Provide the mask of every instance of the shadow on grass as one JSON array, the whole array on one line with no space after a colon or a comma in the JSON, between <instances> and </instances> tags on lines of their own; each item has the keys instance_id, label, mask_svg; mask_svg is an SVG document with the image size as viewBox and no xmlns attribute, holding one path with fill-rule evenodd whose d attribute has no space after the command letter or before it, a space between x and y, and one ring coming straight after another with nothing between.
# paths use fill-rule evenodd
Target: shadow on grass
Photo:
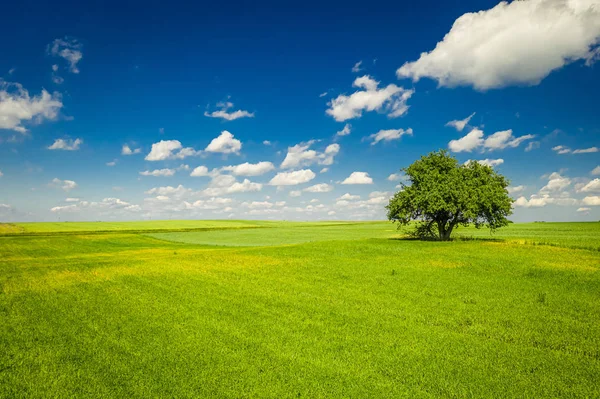
<instances>
[{"instance_id":1,"label":"shadow on grass","mask_svg":"<svg viewBox=\"0 0 600 399\"><path fill-rule=\"evenodd\" d=\"M404 237L394 237L388 238L389 240L406 241L415 241L438 242L443 242L466 241L470 241L493 242L507 242L506 239L495 238L477 237L470 237L462 236L452 237L450 240L444 241L434 238L421 238L406 236Z\"/></svg>"}]
</instances>

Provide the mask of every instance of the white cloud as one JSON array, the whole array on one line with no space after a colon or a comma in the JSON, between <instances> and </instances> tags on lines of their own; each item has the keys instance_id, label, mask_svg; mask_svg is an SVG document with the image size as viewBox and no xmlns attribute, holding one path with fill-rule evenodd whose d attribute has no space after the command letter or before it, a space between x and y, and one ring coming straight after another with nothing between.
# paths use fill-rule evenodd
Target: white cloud
<instances>
[{"instance_id":1,"label":"white cloud","mask_svg":"<svg viewBox=\"0 0 600 399\"><path fill-rule=\"evenodd\" d=\"M540 191L540 193L545 193L551 191L555 192L563 190L571 184L571 180L569 178L561 176L558 172L553 172L548 178L549 180L546 186L543 187Z\"/></svg>"},{"instance_id":2,"label":"white cloud","mask_svg":"<svg viewBox=\"0 0 600 399\"><path fill-rule=\"evenodd\" d=\"M0 79L0 129L14 130L21 133L25 133L29 130L22 124L28 122L35 124L41 123L45 120L56 120L60 110L63 106L59 93L50 94L46 90L42 90L39 95L31 97L26 89L21 85L17 83L8 83Z\"/></svg>"},{"instance_id":3,"label":"white cloud","mask_svg":"<svg viewBox=\"0 0 600 399\"><path fill-rule=\"evenodd\" d=\"M141 148L136 148L132 150L129 145L125 144L122 147L121 155L131 155L141 153Z\"/></svg>"},{"instance_id":4,"label":"white cloud","mask_svg":"<svg viewBox=\"0 0 600 399\"><path fill-rule=\"evenodd\" d=\"M367 172L361 172L355 171L357 172L352 172L350 176L345 179L341 184L347 185L352 184L371 184L373 183L373 179L371 178Z\"/></svg>"},{"instance_id":5,"label":"white cloud","mask_svg":"<svg viewBox=\"0 0 600 399\"><path fill-rule=\"evenodd\" d=\"M78 138L74 140L72 139L63 140L65 139L56 139L52 145L48 147L46 147L50 150L63 150L72 151L79 150L80 146L83 142L83 140Z\"/></svg>"},{"instance_id":6,"label":"white cloud","mask_svg":"<svg viewBox=\"0 0 600 399\"><path fill-rule=\"evenodd\" d=\"M393 173L388 176L387 180L392 181L397 181L406 180L406 175L405 175L402 173Z\"/></svg>"},{"instance_id":7,"label":"white cloud","mask_svg":"<svg viewBox=\"0 0 600 399\"><path fill-rule=\"evenodd\" d=\"M337 201L346 201L359 200L361 196L357 195L352 195L349 193L345 193L345 194L337 198Z\"/></svg>"},{"instance_id":8,"label":"white cloud","mask_svg":"<svg viewBox=\"0 0 600 399\"><path fill-rule=\"evenodd\" d=\"M214 178L213 181L214 186L207 188L201 192L202 195L211 196L219 196L223 195L247 192L252 192L261 191L263 186L262 184L253 182L245 178L242 182L235 181L235 177L233 180L228 179L218 179ZM225 180L227 180L227 184L225 184Z\"/></svg>"},{"instance_id":9,"label":"white cloud","mask_svg":"<svg viewBox=\"0 0 600 399\"><path fill-rule=\"evenodd\" d=\"M358 73L363 70L362 69L361 66L363 62L364 61L360 60L352 67L352 72L354 73Z\"/></svg>"},{"instance_id":10,"label":"white cloud","mask_svg":"<svg viewBox=\"0 0 600 399\"><path fill-rule=\"evenodd\" d=\"M75 181L69 180L61 180L57 178L55 178L51 181L50 185L51 187L60 188L67 192L77 187L77 183Z\"/></svg>"},{"instance_id":11,"label":"white cloud","mask_svg":"<svg viewBox=\"0 0 600 399\"><path fill-rule=\"evenodd\" d=\"M275 166L270 162L266 162L264 161L253 164L246 162L245 163L233 166L226 166L221 169L225 171L229 171L233 174L239 176L258 176L274 170Z\"/></svg>"},{"instance_id":12,"label":"white cloud","mask_svg":"<svg viewBox=\"0 0 600 399\"><path fill-rule=\"evenodd\" d=\"M499 131L491 135L486 138L483 144L484 148L491 151L495 150L504 149L508 147L514 148L520 145L523 141L531 139L536 136L530 134L518 137L514 137L512 134L512 129L503 131Z\"/></svg>"},{"instance_id":13,"label":"white cloud","mask_svg":"<svg viewBox=\"0 0 600 399\"><path fill-rule=\"evenodd\" d=\"M411 127L406 130L402 129L396 129L382 130L368 137L374 141L370 145L374 145L382 141L386 142L399 139L404 135L411 135L412 137L413 131Z\"/></svg>"},{"instance_id":14,"label":"white cloud","mask_svg":"<svg viewBox=\"0 0 600 399\"><path fill-rule=\"evenodd\" d=\"M77 65L83 56L82 51L82 45L74 38L65 37L64 39L55 39L48 47L48 53L53 56L62 58L68 62L70 72L77 74L80 72Z\"/></svg>"},{"instance_id":15,"label":"white cloud","mask_svg":"<svg viewBox=\"0 0 600 399\"><path fill-rule=\"evenodd\" d=\"M596 178L591 181L584 186L578 191L582 192L587 192L600 193L600 178Z\"/></svg>"},{"instance_id":16,"label":"white cloud","mask_svg":"<svg viewBox=\"0 0 600 399\"><path fill-rule=\"evenodd\" d=\"M539 148L541 144L540 141L532 141L530 142L529 142L527 147L525 148L525 152L529 152L535 149L537 149Z\"/></svg>"},{"instance_id":17,"label":"white cloud","mask_svg":"<svg viewBox=\"0 0 600 399\"><path fill-rule=\"evenodd\" d=\"M449 149L454 152L470 152L476 149L486 150L491 151L504 149L508 147L515 148L525 141L533 138L536 136L530 134L518 137L514 137L512 134L512 129L496 132L484 139L484 132L477 128L473 128L468 134L457 140L451 140L448 145Z\"/></svg>"},{"instance_id":18,"label":"white cloud","mask_svg":"<svg viewBox=\"0 0 600 399\"><path fill-rule=\"evenodd\" d=\"M585 207L581 207L577 209L577 212L588 212L592 209L590 208Z\"/></svg>"},{"instance_id":19,"label":"white cloud","mask_svg":"<svg viewBox=\"0 0 600 399\"><path fill-rule=\"evenodd\" d=\"M547 205L570 206L578 205L579 201L577 199L571 198L568 196L552 196L548 194L540 194L538 195L533 195L528 199L523 196L520 197L515 201L514 206L519 207L523 207L527 208L534 207L543 207Z\"/></svg>"},{"instance_id":20,"label":"white cloud","mask_svg":"<svg viewBox=\"0 0 600 399\"><path fill-rule=\"evenodd\" d=\"M510 194L522 192L525 188L525 186L523 185L518 185L520 186L508 187L507 190L509 194L510 192Z\"/></svg>"},{"instance_id":21,"label":"white cloud","mask_svg":"<svg viewBox=\"0 0 600 399\"><path fill-rule=\"evenodd\" d=\"M274 177L270 180L269 185L275 186L279 186L296 185L305 183L310 181L314 179L316 175L309 169L300 170L288 172L280 172Z\"/></svg>"},{"instance_id":22,"label":"white cloud","mask_svg":"<svg viewBox=\"0 0 600 399\"><path fill-rule=\"evenodd\" d=\"M572 152L572 150L567 147L560 145L554 147L551 149L559 154L567 154Z\"/></svg>"},{"instance_id":23,"label":"white cloud","mask_svg":"<svg viewBox=\"0 0 600 399\"><path fill-rule=\"evenodd\" d=\"M263 143L263 144L268 146L272 145L272 142L268 140L264 140Z\"/></svg>"},{"instance_id":24,"label":"white cloud","mask_svg":"<svg viewBox=\"0 0 600 399\"><path fill-rule=\"evenodd\" d=\"M465 127L476 113L474 111L471 115L462 120L454 120L447 122L445 126L454 127L457 131L462 132Z\"/></svg>"},{"instance_id":25,"label":"white cloud","mask_svg":"<svg viewBox=\"0 0 600 399\"><path fill-rule=\"evenodd\" d=\"M591 148L581 149L577 149L572 152L574 154L579 154L592 153L596 153L600 151L600 149L597 147L589 147Z\"/></svg>"},{"instance_id":26,"label":"white cloud","mask_svg":"<svg viewBox=\"0 0 600 399\"><path fill-rule=\"evenodd\" d=\"M331 185L326 183L319 183L321 184L316 184L312 186L306 188L302 191L308 192L317 193L324 193L332 191L335 188Z\"/></svg>"},{"instance_id":27,"label":"white cloud","mask_svg":"<svg viewBox=\"0 0 600 399\"><path fill-rule=\"evenodd\" d=\"M484 134L482 130L474 128L468 134L457 140L451 140L448 145L449 149L454 152L470 152L475 149L481 146L484 142L483 138Z\"/></svg>"},{"instance_id":28,"label":"white cloud","mask_svg":"<svg viewBox=\"0 0 600 399\"><path fill-rule=\"evenodd\" d=\"M587 196L582 200L582 204L590 206L600 206L600 196Z\"/></svg>"},{"instance_id":29,"label":"white cloud","mask_svg":"<svg viewBox=\"0 0 600 399\"><path fill-rule=\"evenodd\" d=\"M351 124L347 123L348 124L345 124L344 128L336 133L336 136L345 136L350 134L351 132Z\"/></svg>"},{"instance_id":30,"label":"white cloud","mask_svg":"<svg viewBox=\"0 0 600 399\"><path fill-rule=\"evenodd\" d=\"M288 148L287 154L280 166L281 168L286 169L304 166L308 166L312 164L327 165L333 164L334 158L338 153L340 149L340 145L336 143L328 145L324 151L325 152L318 152L314 150L308 150L315 143L315 139L310 141L305 143L300 143Z\"/></svg>"},{"instance_id":31,"label":"white cloud","mask_svg":"<svg viewBox=\"0 0 600 399\"><path fill-rule=\"evenodd\" d=\"M437 80L440 86L452 87L463 85L471 85L480 90L515 85L536 85L551 72L577 60L585 60L591 65L600 36L600 10L597 0L528 0L524 1L501 2L491 9L462 15L454 23L451 29L432 51L422 54L417 61L405 63L397 72L398 77L408 77L416 81L424 76Z\"/></svg>"},{"instance_id":32,"label":"white cloud","mask_svg":"<svg viewBox=\"0 0 600 399\"><path fill-rule=\"evenodd\" d=\"M171 176L172 176L176 173L176 169L171 169L166 168L162 169L158 169L151 171L144 171L138 173L143 176L166 177Z\"/></svg>"},{"instance_id":33,"label":"white cloud","mask_svg":"<svg viewBox=\"0 0 600 399\"><path fill-rule=\"evenodd\" d=\"M590 172L593 175L600 175L600 165L599 165Z\"/></svg>"},{"instance_id":34,"label":"white cloud","mask_svg":"<svg viewBox=\"0 0 600 399\"><path fill-rule=\"evenodd\" d=\"M145 160L152 161L156 161L172 159L182 159L188 156L192 156L199 155L202 151L197 151L190 147L182 148L182 144L177 140L161 140L161 141L152 145L151 151L145 158ZM178 152L174 152L178 150Z\"/></svg>"},{"instance_id":35,"label":"white cloud","mask_svg":"<svg viewBox=\"0 0 600 399\"><path fill-rule=\"evenodd\" d=\"M220 133L220 135L212 140L206 148L205 151L215 153L231 154L230 153L238 154L242 147L242 144L240 140L234 138L233 134L225 130Z\"/></svg>"},{"instance_id":36,"label":"white cloud","mask_svg":"<svg viewBox=\"0 0 600 399\"><path fill-rule=\"evenodd\" d=\"M143 209L138 205L135 205L117 198L104 198L103 200L98 202L81 201L71 205L52 207L51 212L67 212L94 211L102 213L119 212L139 212Z\"/></svg>"},{"instance_id":37,"label":"white cloud","mask_svg":"<svg viewBox=\"0 0 600 399\"><path fill-rule=\"evenodd\" d=\"M207 167L205 166L198 166L191 172L190 176L195 177L200 177L209 176L209 171Z\"/></svg>"},{"instance_id":38,"label":"white cloud","mask_svg":"<svg viewBox=\"0 0 600 399\"><path fill-rule=\"evenodd\" d=\"M217 107L221 109L211 112L205 111L203 116L214 118L220 118L225 120L230 121L246 117L252 118L256 115L248 111L242 110L232 111L228 111L235 105L231 102L227 101L217 103Z\"/></svg>"},{"instance_id":39,"label":"white cloud","mask_svg":"<svg viewBox=\"0 0 600 399\"><path fill-rule=\"evenodd\" d=\"M504 163L504 159L485 159L483 160L468 160L464 163L465 165L469 163L470 162L477 162L483 165L489 166L492 167L500 165Z\"/></svg>"},{"instance_id":40,"label":"white cloud","mask_svg":"<svg viewBox=\"0 0 600 399\"><path fill-rule=\"evenodd\" d=\"M79 198L75 198L69 197L65 199L65 202L79 202L80 200Z\"/></svg>"},{"instance_id":41,"label":"white cloud","mask_svg":"<svg viewBox=\"0 0 600 399\"><path fill-rule=\"evenodd\" d=\"M407 90L394 84L390 84L384 88L378 89L379 82L375 81L370 76L366 75L355 79L352 86L364 90L359 90L350 95L340 95L336 98L329 101L327 106L331 107L325 111L327 114L333 117L336 121L341 122L362 116L363 111L374 111L385 113L391 118L402 116L407 112L409 107L406 103L408 99L412 96L415 90Z\"/></svg>"},{"instance_id":42,"label":"white cloud","mask_svg":"<svg viewBox=\"0 0 600 399\"><path fill-rule=\"evenodd\" d=\"M328 92L324 92L320 94L319 97L321 98L327 96Z\"/></svg>"},{"instance_id":43,"label":"white cloud","mask_svg":"<svg viewBox=\"0 0 600 399\"><path fill-rule=\"evenodd\" d=\"M302 195L302 192L299 190L293 190L295 191L290 191L289 194L290 197L298 197Z\"/></svg>"},{"instance_id":44,"label":"white cloud","mask_svg":"<svg viewBox=\"0 0 600 399\"><path fill-rule=\"evenodd\" d=\"M4 176L4 175L0 169L0 177Z\"/></svg>"},{"instance_id":45,"label":"white cloud","mask_svg":"<svg viewBox=\"0 0 600 399\"><path fill-rule=\"evenodd\" d=\"M112 161L106 163L106 166L112 167L116 165L117 164L117 160L116 159Z\"/></svg>"},{"instance_id":46,"label":"white cloud","mask_svg":"<svg viewBox=\"0 0 600 399\"><path fill-rule=\"evenodd\" d=\"M192 193L192 190L186 188L182 185L176 187L168 186L152 188L144 193L150 195L170 196L180 198L184 197Z\"/></svg>"}]
</instances>

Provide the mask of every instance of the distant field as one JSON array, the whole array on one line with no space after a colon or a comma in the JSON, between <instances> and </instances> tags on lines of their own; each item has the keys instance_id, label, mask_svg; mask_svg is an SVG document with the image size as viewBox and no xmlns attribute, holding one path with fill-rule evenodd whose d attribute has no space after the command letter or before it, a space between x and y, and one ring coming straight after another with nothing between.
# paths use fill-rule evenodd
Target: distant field
<instances>
[{"instance_id":1,"label":"distant field","mask_svg":"<svg viewBox=\"0 0 600 399\"><path fill-rule=\"evenodd\" d=\"M146 397L405 398L598 398L600 394L600 223L563 223L514 224L491 237L486 230L458 229L467 240L431 242L408 240L389 223L296 223L240 221L156 221L127 223L6 224L0 242L0 398Z\"/></svg>"},{"instance_id":2,"label":"distant field","mask_svg":"<svg viewBox=\"0 0 600 399\"><path fill-rule=\"evenodd\" d=\"M137 231L166 230L180 230L203 229L257 227L265 222L237 221L218 220L210 221L182 220L162 220L160 221L120 222L57 222L35 223L22 223L0 224L0 234L25 233L39 233L72 232Z\"/></svg>"}]
</instances>

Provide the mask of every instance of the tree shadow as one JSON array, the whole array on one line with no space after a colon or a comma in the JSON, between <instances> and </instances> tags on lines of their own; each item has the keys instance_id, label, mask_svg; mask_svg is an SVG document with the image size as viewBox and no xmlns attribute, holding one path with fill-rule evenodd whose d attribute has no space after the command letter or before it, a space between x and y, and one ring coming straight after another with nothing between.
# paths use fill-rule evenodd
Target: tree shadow
<instances>
[{"instance_id":1,"label":"tree shadow","mask_svg":"<svg viewBox=\"0 0 600 399\"><path fill-rule=\"evenodd\" d=\"M391 237L387 240L406 241L416 241L439 242L445 242L466 241L470 241L491 242L506 242L506 240L504 239L488 237L473 237L461 236L453 237L449 240L445 241L435 238L422 238L406 236L407 237Z\"/></svg>"}]
</instances>

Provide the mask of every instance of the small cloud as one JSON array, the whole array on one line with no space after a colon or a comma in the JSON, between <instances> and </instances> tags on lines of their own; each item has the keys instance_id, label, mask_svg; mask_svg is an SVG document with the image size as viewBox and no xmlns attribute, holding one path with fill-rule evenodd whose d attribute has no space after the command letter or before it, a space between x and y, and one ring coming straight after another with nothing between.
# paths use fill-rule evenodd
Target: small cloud
<instances>
[{"instance_id":1,"label":"small cloud","mask_svg":"<svg viewBox=\"0 0 600 399\"><path fill-rule=\"evenodd\" d=\"M47 147L50 150L59 150L74 151L79 150L80 146L83 142L83 140L78 138L74 140L72 139L56 139L54 143L51 146Z\"/></svg>"},{"instance_id":2,"label":"small cloud","mask_svg":"<svg viewBox=\"0 0 600 399\"><path fill-rule=\"evenodd\" d=\"M336 136L345 136L350 134L351 132L351 124L347 124L349 123L345 124L344 128L336 133Z\"/></svg>"},{"instance_id":3,"label":"small cloud","mask_svg":"<svg viewBox=\"0 0 600 399\"><path fill-rule=\"evenodd\" d=\"M354 73L358 73L364 69L361 68L363 61L361 61L363 60L359 61L352 67L352 72Z\"/></svg>"},{"instance_id":4,"label":"small cloud","mask_svg":"<svg viewBox=\"0 0 600 399\"><path fill-rule=\"evenodd\" d=\"M143 176L166 177L173 176L176 172L176 170L174 169L165 168L163 169L158 169L151 171L144 171L138 173Z\"/></svg>"},{"instance_id":5,"label":"small cloud","mask_svg":"<svg viewBox=\"0 0 600 399\"><path fill-rule=\"evenodd\" d=\"M50 187L59 188L67 192L77 187L77 183L75 181L69 180L61 180L57 178L55 178L49 183Z\"/></svg>"},{"instance_id":6,"label":"small cloud","mask_svg":"<svg viewBox=\"0 0 600 399\"><path fill-rule=\"evenodd\" d=\"M322 93L319 95L320 98L324 97L328 95L328 92L327 91Z\"/></svg>"},{"instance_id":7,"label":"small cloud","mask_svg":"<svg viewBox=\"0 0 600 399\"><path fill-rule=\"evenodd\" d=\"M205 111L203 116L214 118L220 118L224 120L229 121L247 117L252 118L255 116L253 112L250 112L245 110L229 111L234 105L232 102L227 101L223 102L219 102L216 106L221 109L211 112Z\"/></svg>"},{"instance_id":8,"label":"small cloud","mask_svg":"<svg viewBox=\"0 0 600 399\"><path fill-rule=\"evenodd\" d=\"M400 139L404 135L408 135L412 136L413 132L412 128L405 129L407 130L401 129L395 129L381 130L378 132L369 136L372 141L371 145L375 145L381 141L387 142Z\"/></svg>"},{"instance_id":9,"label":"small cloud","mask_svg":"<svg viewBox=\"0 0 600 399\"><path fill-rule=\"evenodd\" d=\"M472 114L464 119L460 120L454 120L447 122L445 126L454 127L457 131L462 132L465 127L470 121L476 113L474 111Z\"/></svg>"},{"instance_id":10,"label":"small cloud","mask_svg":"<svg viewBox=\"0 0 600 399\"><path fill-rule=\"evenodd\" d=\"M128 144L124 144L122 147L121 155L131 155L141 153L141 148L139 148L131 149L129 145Z\"/></svg>"},{"instance_id":11,"label":"small cloud","mask_svg":"<svg viewBox=\"0 0 600 399\"><path fill-rule=\"evenodd\" d=\"M108 162L106 164L107 166L112 167L116 165L117 163L117 159L112 160L114 161Z\"/></svg>"},{"instance_id":12,"label":"small cloud","mask_svg":"<svg viewBox=\"0 0 600 399\"><path fill-rule=\"evenodd\" d=\"M59 57L67 61L69 65L69 72L76 74L80 72L77 65L83 57L82 50L83 45L74 38L66 37L63 39L56 39L49 45L47 50L49 54L55 57ZM58 69L53 66L54 72Z\"/></svg>"}]
</instances>

